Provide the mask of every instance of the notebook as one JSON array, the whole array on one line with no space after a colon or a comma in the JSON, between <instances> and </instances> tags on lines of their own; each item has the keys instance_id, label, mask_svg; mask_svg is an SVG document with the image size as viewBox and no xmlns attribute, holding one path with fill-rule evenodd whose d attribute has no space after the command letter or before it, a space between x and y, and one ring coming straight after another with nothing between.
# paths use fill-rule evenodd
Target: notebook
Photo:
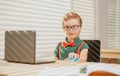
<instances>
[{"instance_id":1,"label":"notebook","mask_svg":"<svg viewBox=\"0 0 120 76\"><path fill-rule=\"evenodd\" d=\"M32 64L37 63L43 63L52 62L56 61L54 59L54 57L52 53L51 56L46 53L48 51L40 50L39 49L40 53L41 56L38 57L37 53L38 55L38 53L36 49L36 32L34 31L6 31L5 34L5 60L13 62L17 62L28 63L34 63Z\"/></svg>"},{"instance_id":2,"label":"notebook","mask_svg":"<svg viewBox=\"0 0 120 76\"><path fill-rule=\"evenodd\" d=\"M37 75L38 76L120 76L120 68L116 66L110 65L112 64L98 63L92 63L90 64L89 64L86 66L81 65L77 66L78 65L74 66L68 66L54 67L46 67L40 71Z\"/></svg>"}]
</instances>

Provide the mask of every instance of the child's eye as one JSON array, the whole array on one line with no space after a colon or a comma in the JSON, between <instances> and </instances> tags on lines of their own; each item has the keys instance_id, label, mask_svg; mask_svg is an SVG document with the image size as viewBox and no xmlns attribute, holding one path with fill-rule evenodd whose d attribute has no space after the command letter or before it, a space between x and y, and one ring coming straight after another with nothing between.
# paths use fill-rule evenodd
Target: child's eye
<instances>
[{"instance_id":1,"label":"child's eye","mask_svg":"<svg viewBox=\"0 0 120 76\"><path fill-rule=\"evenodd\" d=\"M68 26L63 27L66 29L64 30L69 30L71 28Z\"/></svg>"},{"instance_id":2,"label":"child's eye","mask_svg":"<svg viewBox=\"0 0 120 76\"><path fill-rule=\"evenodd\" d=\"M72 28L76 28L76 25L75 25L73 26L72 27Z\"/></svg>"},{"instance_id":3,"label":"child's eye","mask_svg":"<svg viewBox=\"0 0 120 76\"><path fill-rule=\"evenodd\" d=\"M76 29L80 26L78 25L73 25L72 28L74 29Z\"/></svg>"},{"instance_id":4,"label":"child's eye","mask_svg":"<svg viewBox=\"0 0 120 76\"><path fill-rule=\"evenodd\" d=\"M66 29L69 29L71 27L67 26L66 25Z\"/></svg>"}]
</instances>

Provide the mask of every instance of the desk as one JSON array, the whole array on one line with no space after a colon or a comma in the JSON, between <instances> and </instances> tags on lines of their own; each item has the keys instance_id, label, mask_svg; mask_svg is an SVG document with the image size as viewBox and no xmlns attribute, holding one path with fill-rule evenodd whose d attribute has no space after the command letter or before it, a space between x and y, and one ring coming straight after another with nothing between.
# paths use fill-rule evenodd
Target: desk
<instances>
[{"instance_id":1,"label":"desk","mask_svg":"<svg viewBox=\"0 0 120 76\"><path fill-rule=\"evenodd\" d=\"M108 58L109 62L110 64L112 60L113 59L120 59L120 49L102 49L101 52L101 58Z\"/></svg>"},{"instance_id":2,"label":"desk","mask_svg":"<svg viewBox=\"0 0 120 76\"><path fill-rule=\"evenodd\" d=\"M55 63L41 64L27 64L17 63L9 62L1 60L0 61L0 73L7 74L9 76L36 76L36 74L37 74L43 69L46 67L50 67L48 66L52 67L50 66L54 67L69 66L78 66L82 65L83 66L87 66L87 65L92 63L93 62L89 63L91 62L83 63L69 63L61 61L55 62ZM120 66L118 63L117 66L120 68ZM112 65L116 65L116 64L110 64Z\"/></svg>"},{"instance_id":3,"label":"desk","mask_svg":"<svg viewBox=\"0 0 120 76\"><path fill-rule=\"evenodd\" d=\"M90 63L69 63L61 61L58 61L54 63L39 64L27 64L17 63L9 62L2 60L0 60L0 73L5 74L7 74L9 76L36 76L36 74L37 74L42 70L40 69L44 69L46 67L53 67L68 66L77 66L81 65L85 66L89 64Z\"/></svg>"}]
</instances>

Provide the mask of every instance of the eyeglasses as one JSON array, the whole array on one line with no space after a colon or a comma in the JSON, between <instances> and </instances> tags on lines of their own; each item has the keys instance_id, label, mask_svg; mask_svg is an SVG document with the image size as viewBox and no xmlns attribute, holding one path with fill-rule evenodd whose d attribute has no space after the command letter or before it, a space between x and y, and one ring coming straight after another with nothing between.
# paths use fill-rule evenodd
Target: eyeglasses
<instances>
[{"instance_id":1,"label":"eyeglasses","mask_svg":"<svg viewBox=\"0 0 120 76\"><path fill-rule=\"evenodd\" d=\"M76 30L77 30L80 25L75 25L71 26L64 26L64 30L68 31L72 30L71 29L75 31Z\"/></svg>"}]
</instances>

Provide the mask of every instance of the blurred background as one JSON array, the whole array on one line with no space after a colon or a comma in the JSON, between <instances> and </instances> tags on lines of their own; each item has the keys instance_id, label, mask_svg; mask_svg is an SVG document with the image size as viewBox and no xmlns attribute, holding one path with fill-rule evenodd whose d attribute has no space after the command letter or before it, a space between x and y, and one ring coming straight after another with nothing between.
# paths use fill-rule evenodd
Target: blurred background
<instances>
[{"instance_id":1,"label":"blurred background","mask_svg":"<svg viewBox=\"0 0 120 76\"><path fill-rule=\"evenodd\" d=\"M4 58L4 55L5 31L12 30L30 30L35 31L37 32L36 39L37 40L36 45L36 52L39 54L41 50L44 51L54 51L55 48L58 42L62 41L65 37L64 33L62 29L62 19L65 14L70 11L76 12L82 17L83 23L82 32L81 30L80 38L84 40L100 40L101 42L101 49L120 49L120 0L0 0L0 58Z\"/></svg>"}]
</instances>

